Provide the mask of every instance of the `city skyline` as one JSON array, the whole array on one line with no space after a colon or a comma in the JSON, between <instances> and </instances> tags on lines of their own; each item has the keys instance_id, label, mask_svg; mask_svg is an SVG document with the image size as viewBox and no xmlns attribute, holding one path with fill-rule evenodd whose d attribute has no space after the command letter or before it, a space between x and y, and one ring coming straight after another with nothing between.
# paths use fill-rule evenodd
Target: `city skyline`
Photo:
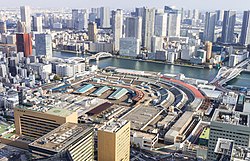
<instances>
[{"instance_id":1,"label":"city skyline","mask_svg":"<svg viewBox=\"0 0 250 161\"><path fill-rule=\"evenodd\" d=\"M91 2L85 0L81 1L79 0L75 0L71 3L69 4L67 0L62 0L58 1L58 0L52 2L47 0L38 0L36 1L36 5L30 0L13 0L5 4L1 7L18 7L22 5L30 5L31 7L38 8L87 8L104 6L106 7L110 7L113 9L118 8L131 9L142 6L151 7L161 8L165 6L166 5L172 6L176 6L178 8L200 9L203 10L214 10L220 8L220 9L243 10L248 10L248 6L250 5L250 2L245 0L238 0L237 2L233 0L219 0L221 1L213 0L208 1L202 0L188 0L184 1L180 0L171 0L173 1L168 0L156 2L155 1L143 0L139 0L133 1L133 4L127 2L127 1L123 0L119 1L120 2L115 4L114 5L113 0L104 0L100 1L96 0L92 0Z\"/></svg>"}]
</instances>

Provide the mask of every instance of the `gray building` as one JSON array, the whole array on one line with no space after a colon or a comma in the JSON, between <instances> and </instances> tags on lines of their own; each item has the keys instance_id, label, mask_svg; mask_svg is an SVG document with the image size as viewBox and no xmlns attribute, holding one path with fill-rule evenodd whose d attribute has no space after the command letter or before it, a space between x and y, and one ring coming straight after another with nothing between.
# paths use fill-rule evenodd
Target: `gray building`
<instances>
[{"instance_id":1,"label":"gray building","mask_svg":"<svg viewBox=\"0 0 250 161\"><path fill-rule=\"evenodd\" d=\"M167 36L180 36L181 19L181 15L180 11L167 6L165 6L165 8L164 12L168 14L167 27Z\"/></svg>"},{"instance_id":2,"label":"gray building","mask_svg":"<svg viewBox=\"0 0 250 161\"><path fill-rule=\"evenodd\" d=\"M204 29L203 41L207 41L214 42L214 34L216 22L216 13L212 12L206 12L205 28Z\"/></svg>"},{"instance_id":3,"label":"gray building","mask_svg":"<svg viewBox=\"0 0 250 161\"><path fill-rule=\"evenodd\" d=\"M123 11L120 9L115 10L117 11L112 11L112 25L113 37L114 49L115 51L119 51L120 47L120 38L122 38L123 32Z\"/></svg>"},{"instance_id":4,"label":"gray building","mask_svg":"<svg viewBox=\"0 0 250 161\"><path fill-rule=\"evenodd\" d=\"M28 33L32 32L31 31L31 22L30 7L28 6L22 6L20 7L21 17L21 22L25 23L26 31Z\"/></svg>"},{"instance_id":5,"label":"gray building","mask_svg":"<svg viewBox=\"0 0 250 161\"><path fill-rule=\"evenodd\" d=\"M244 45L249 44L250 44L250 11L244 11L243 20L241 32L240 43Z\"/></svg>"},{"instance_id":6,"label":"gray building","mask_svg":"<svg viewBox=\"0 0 250 161\"><path fill-rule=\"evenodd\" d=\"M33 20L33 25L32 23L33 27L33 31L35 31L39 33L42 33L43 29L42 16L38 15L34 16L32 16Z\"/></svg>"},{"instance_id":7,"label":"gray building","mask_svg":"<svg viewBox=\"0 0 250 161\"><path fill-rule=\"evenodd\" d=\"M100 10L100 26L103 28L110 28L110 8L106 7L101 7Z\"/></svg>"},{"instance_id":8,"label":"gray building","mask_svg":"<svg viewBox=\"0 0 250 161\"><path fill-rule=\"evenodd\" d=\"M224 15L222 31L222 36L221 41L224 43L233 43L234 41L234 30L236 19L236 11L227 10L229 11L224 11Z\"/></svg>"},{"instance_id":9,"label":"gray building","mask_svg":"<svg viewBox=\"0 0 250 161\"><path fill-rule=\"evenodd\" d=\"M37 56L39 56L43 55L47 57L47 58L51 58L52 56L52 39L50 34L36 34L35 37L36 53Z\"/></svg>"},{"instance_id":10,"label":"gray building","mask_svg":"<svg viewBox=\"0 0 250 161\"><path fill-rule=\"evenodd\" d=\"M140 54L140 40L133 37L129 37L125 38L121 38L120 41L120 51L119 53L121 56L136 57Z\"/></svg>"},{"instance_id":11,"label":"gray building","mask_svg":"<svg viewBox=\"0 0 250 161\"><path fill-rule=\"evenodd\" d=\"M133 37L139 39L141 42L142 34L142 17L126 17L125 22L125 37Z\"/></svg>"}]
</instances>

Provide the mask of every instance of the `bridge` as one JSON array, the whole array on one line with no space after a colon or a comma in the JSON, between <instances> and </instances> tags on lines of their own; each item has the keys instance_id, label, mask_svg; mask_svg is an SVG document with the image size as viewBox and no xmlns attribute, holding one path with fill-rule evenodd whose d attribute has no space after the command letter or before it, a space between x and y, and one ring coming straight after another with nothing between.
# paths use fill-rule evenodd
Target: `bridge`
<instances>
[{"instance_id":1,"label":"bridge","mask_svg":"<svg viewBox=\"0 0 250 161\"><path fill-rule=\"evenodd\" d=\"M244 71L243 67L248 64L249 64L250 60L250 59L247 59L245 60L234 67L232 68L222 67L219 71L216 76L210 83L210 84L214 84L218 86L221 86L225 84L229 81L235 78L239 75L240 75L241 72Z\"/></svg>"},{"instance_id":2,"label":"bridge","mask_svg":"<svg viewBox=\"0 0 250 161\"><path fill-rule=\"evenodd\" d=\"M98 53L85 58L85 60L89 62L90 60L94 60L98 61L103 58L107 58L112 57L114 56L110 53L104 52L100 52Z\"/></svg>"}]
</instances>

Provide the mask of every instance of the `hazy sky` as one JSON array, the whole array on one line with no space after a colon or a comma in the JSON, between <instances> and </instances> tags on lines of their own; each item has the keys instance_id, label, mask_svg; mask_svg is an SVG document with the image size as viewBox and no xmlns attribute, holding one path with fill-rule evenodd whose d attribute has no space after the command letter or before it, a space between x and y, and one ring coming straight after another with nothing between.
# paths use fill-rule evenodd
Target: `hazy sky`
<instances>
[{"instance_id":1,"label":"hazy sky","mask_svg":"<svg viewBox=\"0 0 250 161\"><path fill-rule=\"evenodd\" d=\"M250 0L0 0L0 8L3 7L18 7L21 5L28 5L32 7L39 7L43 8L47 7L54 8L60 8L64 7L75 8L89 8L94 7L107 6L113 9L116 8L120 8L129 9L133 8L137 6L139 7L143 6L152 7L162 8L164 5L168 5L172 6L174 5L179 8L183 7L184 8L194 9L195 8L203 10L228 9L241 10L246 10L250 9Z\"/></svg>"}]
</instances>

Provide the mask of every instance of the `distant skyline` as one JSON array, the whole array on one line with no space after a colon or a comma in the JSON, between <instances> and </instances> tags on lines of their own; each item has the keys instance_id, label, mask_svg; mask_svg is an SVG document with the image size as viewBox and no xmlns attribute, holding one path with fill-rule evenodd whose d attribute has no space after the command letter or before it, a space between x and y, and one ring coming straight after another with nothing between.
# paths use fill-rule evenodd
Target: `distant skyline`
<instances>
[{"instance_id":1,"label":"distant skyline","mask_svg":"<svg viewBox=\"0 0 250 161\"><path fill-rule=\"evenodd\" d=\"M28 5L35 8L88 8L104 6L109 7L113 9L114 8L132 9L136 7L140 7L145 6L150 7L163 8L164 5L175 6L178 8L191 9L210 10L223 9L229 10L227 9L238 10L249 10L250 4L250 0L12 0L8 1L4 0L0 0L1 4L0 8L5 7L18 7L24 5Z\"/></svg>"}]
</instances>

